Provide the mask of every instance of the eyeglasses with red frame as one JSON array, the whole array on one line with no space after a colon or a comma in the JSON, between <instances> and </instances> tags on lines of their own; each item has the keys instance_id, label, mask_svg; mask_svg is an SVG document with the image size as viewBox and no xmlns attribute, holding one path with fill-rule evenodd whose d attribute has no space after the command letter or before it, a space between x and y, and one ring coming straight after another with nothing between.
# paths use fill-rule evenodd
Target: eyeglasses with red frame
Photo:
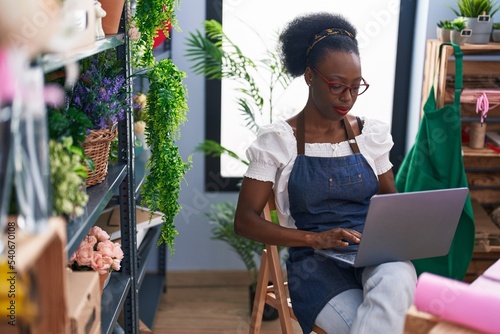
<instances>
[{"instance_id":1,"label":"eyeglasses with red frame","mask_svg":"<svg viewBox=\"0 0 500 334\"><path fill-rule=\"evenodd\" d=\"M362 77L361 79L363 83L353 86L349 86L340 82L332 82L325 78L316 68L312 67L312 68L325 82L328 86L331 94L336 96L343 95L348 89L352 97L353 96L357 96L363 94L369 88L369 84Z\"/></svg>"}]
</instances>

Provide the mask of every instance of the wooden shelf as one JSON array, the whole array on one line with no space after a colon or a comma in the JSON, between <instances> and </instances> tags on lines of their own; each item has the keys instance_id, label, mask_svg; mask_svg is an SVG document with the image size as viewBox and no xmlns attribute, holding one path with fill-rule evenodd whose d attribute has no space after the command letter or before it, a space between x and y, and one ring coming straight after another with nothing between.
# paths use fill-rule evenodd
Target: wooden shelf
<instances>
[{"instance_id":1,"label":"wooden shelf","mask_svg":"<svg viewBox=\"0 0 500 334\"><path fill-rule=\"evenodd\" d=\"M117 191L120 184L124 179L127 173L126 170L126 165L122 163L115 163L108 166L108 174L103 182L97 185L87 188L87 192L89 199L83 215L75 219L68 222L66 250L69 258L74 253L89 230L95 223L97 219L110 200Z\"/></svg>"},{"instance_id":2,"label":"wooden shelf","mask_svg":"<svg viewBox=\"0 0 500 334\"><path fill-rule=\"evenodd\" d=\"M488 147L484 147L483 149L473 149L466 145L462 145L462 149L464 157L474 157L495 158L499 158L500 160L500 153L496 152Z\"/></svg>"}]
</instances>

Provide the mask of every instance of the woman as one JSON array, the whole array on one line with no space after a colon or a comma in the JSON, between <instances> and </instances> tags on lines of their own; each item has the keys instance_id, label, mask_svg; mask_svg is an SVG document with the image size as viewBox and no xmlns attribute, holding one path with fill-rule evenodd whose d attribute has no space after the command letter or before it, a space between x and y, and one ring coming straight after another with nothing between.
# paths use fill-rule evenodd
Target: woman
<instances>
[{"instance_id":1,"label":"woman","mask_svg":"<svg viewBox=\"0 0 500 334\"><path fill-rule=\"evenodd\" d=\"M235 219L235 230L240 235L261 242L290 247L287 268L289 287L293 309L305 334L311 332L314 322L329 333L402 333L405 313L412 302L416 279L415 271L411 262L394 262L357 269L314 254L314 249L341 247L359 243L370 199L374 194L397 192L388 154L393 144L388 125L370 118L362 119L348 114L356 100L369 86L362 76L355 29L343 16L327 13L317 13L299 17L291 21L280 36L282 62L292 77L303 76L310 92L305 107L294 117L262 128L256 140L246 152L250 163L241 187ZM274 190L280 225L271 224L260 215L269 197Z\"/></svg>"}]
</instances>

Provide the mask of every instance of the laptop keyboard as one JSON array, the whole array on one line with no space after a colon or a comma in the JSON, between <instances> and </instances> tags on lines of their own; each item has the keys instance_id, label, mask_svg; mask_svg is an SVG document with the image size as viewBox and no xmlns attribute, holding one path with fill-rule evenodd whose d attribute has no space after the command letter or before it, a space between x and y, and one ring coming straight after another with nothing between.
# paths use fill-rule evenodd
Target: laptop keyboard
<instances>
[{"instance_id":1,"label":"laptop keyboard","mask_svg":"<svg viewBox=\"0 0 500 334\"><path fill-rule=\"evenodd\" d=\"M351 252L353 253L347 253L335 254L335 257L338 258L346 260L350 262L354 263L354 261L356 257L356 252Z\"/></svg>"}]
</instances>

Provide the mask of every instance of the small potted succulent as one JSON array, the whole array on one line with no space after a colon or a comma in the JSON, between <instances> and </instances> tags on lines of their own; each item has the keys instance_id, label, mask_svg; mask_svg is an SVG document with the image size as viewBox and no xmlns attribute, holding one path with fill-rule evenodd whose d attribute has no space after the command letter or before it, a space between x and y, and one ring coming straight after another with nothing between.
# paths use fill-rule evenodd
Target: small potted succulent
<instances>
[{"instance_id":1,"label":"small potted succulent","mask_svg":"<svg viewBox=\"0 0 500 334\"><path fill-rule=\"evenodd\" d=\"M463 32L467 27L467 22L465 18L463 17L458 17L451 21L451 24L453 28L450 33L450 38L451 42L455 44L462 45L465 43L469 36L464 35Z\"/></svg>"},{"instance_id":2,"label":"small potted succulent","mask_svg":"<svg viewBox=\"0 0 500 334\"><path fill-rule=\"evenodd\" d=\"M493 42L500 42L500 22L495 22L493 25L492 34L492 38Z\"/></svg>"},{"instance_id":3,"label":"small potted succulent","mask_svg":"<svg viewBox=\"0 0 500 334\"><path fill-rule=\"evenodd\" d=\"M472 34L467 42L473 44L485 44L489 43L491 36L493 20L493 16L500 8L497 1L489 0L458 0L456 2L458 9L451 8L454 13L458 16L464 17L467 22L467 27L472 30Z\"/></svg>"},{"instance_id":4,"label":"small potted succulent","mask_svg":"<svg viewBox=\"0 0 500 334\"><path fill-rule=\"evenodd\" d=\"M437 23L437 36L439 41L444 42L450 42L450 33L453 29L453 27L450 20L442 20Z\"/></svg>"}]
</instances>

